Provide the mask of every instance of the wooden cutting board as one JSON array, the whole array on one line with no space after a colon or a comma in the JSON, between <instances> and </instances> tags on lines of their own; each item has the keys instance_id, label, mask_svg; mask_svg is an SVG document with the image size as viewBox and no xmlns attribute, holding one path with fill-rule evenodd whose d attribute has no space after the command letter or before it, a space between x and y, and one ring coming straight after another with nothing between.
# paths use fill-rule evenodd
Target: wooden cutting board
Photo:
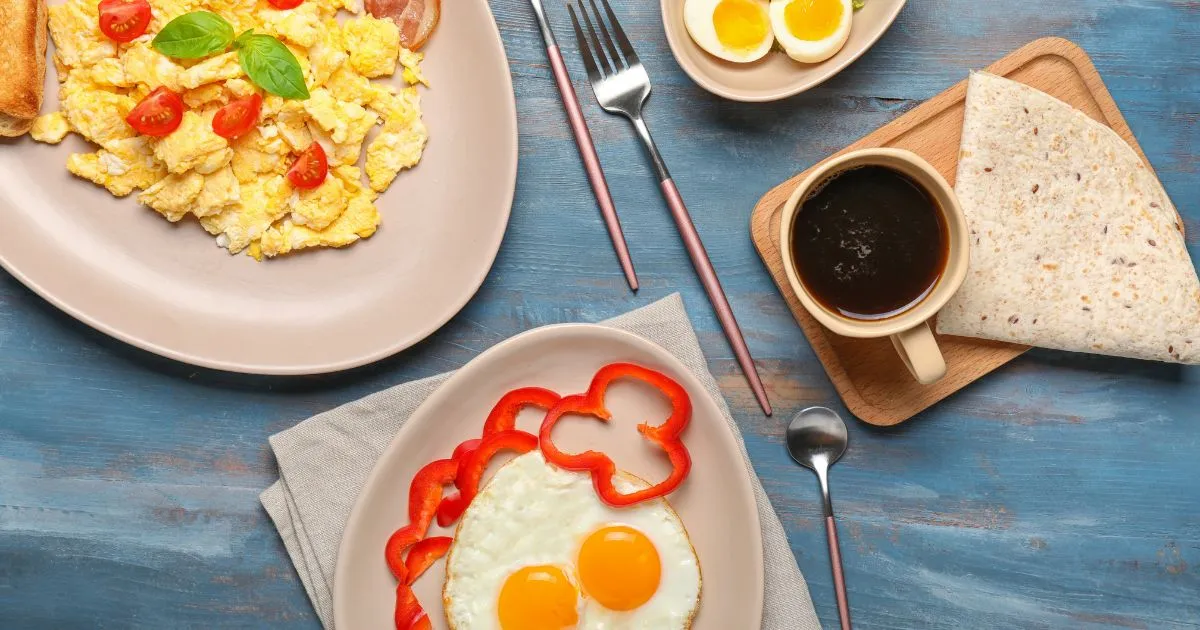
<instances>
[{"instance_id":1,"label":"wooden cutting board","mask_svg":"<svg viewBox=\"0 0 1200 630\"><path fill-rule=\"evenodd\" d=\"M832 334L807 313L788 284L779 250L779 223L782 206L809 171L802 172L770 190L756 205L751 218L752 237L758 251L815 352L849 410L866 423L883 426L894 425L904 421L1027 351L1027 346L940 335L939 343L947 364L947 375L935 384L923 386L915 381L904 367L888 339L853 339ZM1044 38L1029 43L986 68L988 72L1027 84L1070 104L1116 131L1150 165L1087 54L1075 44L1062 38ZM834 155L869 147L894 147L916 152L933 165L953 185L955 181L967 84L966 79Z\"/></svg>"}]
</instances>

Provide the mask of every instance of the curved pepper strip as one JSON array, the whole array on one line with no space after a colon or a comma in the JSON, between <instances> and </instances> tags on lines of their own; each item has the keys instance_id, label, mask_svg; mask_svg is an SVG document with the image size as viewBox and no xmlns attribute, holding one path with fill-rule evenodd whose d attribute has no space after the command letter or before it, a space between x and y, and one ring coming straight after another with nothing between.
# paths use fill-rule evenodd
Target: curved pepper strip
<instances>
[{"instance_id":1,"label":"curved pepper strip","mask_svg":"<svg viewBox=\"0 0 1200 630\"><path fill-rule=\"evenodd\" d=\"M515 429L516 420L521 411L528 407L535 407L547 410L560 401L561 397L551 390L535 387L526 387L510 391L503 395L490 412L483 427L482 437L485 438L496 433ZM440 526L447 527L459 518L470 501L462 498L465 479L461 472L454 482L458 492L443 499L437 510L437 521ZM451 458L463 463L474 450L478 449L480 440L466 440L457 446Z\"/></svg>"},{"instance_id":2,"label":"curved pepper strip","mask_svg":"<svg viewBox=\"0 0 1200 630\"><path fill-rule=\"evenodd\" d=\"M679 436L690 421L692 408L690 399L685 389L678 383L660 372L629 363L614 363L601 368L594 376L587 393L565 397L547 413L539 431L540 447L547 461L567 470L590 472L597 493L606 504L615 507L624 507L664 496L675 490L689 474L691 464L689 454ZM627 494L618 491L612 481L617 471L615 464L605 453L593 451L571 454L564 453L555 446L551 438L552 429L562 417L569 414L589 415L607 423L612 415L604 405L605 395L610 384L619 379L633 379L642 381L661 391L669 400L672 410L667 420L656 427L641 423L637 428L643 437L662 448L674 468L669 476L659 484Z\"/></svg>"},{"instance_id":3,"label":"curved pepper strip","mask_svg":"<svg viewBox=\"0 0 1200 630\"><path fill-rule=\"evenodd\" d=\"M414 630L419 627L420 619L425 618L427 623L427 617L411 588L406 584L402 583L397 586L396 593L396 604L394 614L394 622L397 630Z\"/></svg>"},{"instance_id":4,"label":"curved pepper strip","mask_svg":"<svg viewBox=\"0 0 1200 630\"><path fill-rule=\"evenodd\" d=\"M457 475L459 463L452 459L440 459L427 464L415 474L409 488L409 525L399 529L390 537L385 546L385 559L389 568L401 584L406 583L407 573L403 556L405 550L424 538L442 498L443 486L452 483Z\"/></svg>"},{"instance_id":5,"label":"curved pepper strip","mask_svg":"<svg viewBox=\"0 0 1200 630\"><path fill-rule=\"evenodd\" d=\"M531 451L538 446L538 438L534 435L520 430L502 430L485 437L480 445L463 463L459 470L458 480L462 485L458 493L444 498L438 511L440 523L443 512L450 517L450 522L459 518L478 492L480 482L488 464L497 453L503 450L511 450L521 454Z\"/></svg>"},{"instance_id":6,"label":"curved pepper strip","mask_svg":"<svg viewBox=\"0 0 1200 630\"><path fill-rule=\"evenodd\" d=\"M407 572L407 583L411 585L438 559L445 555L453 542L452 538L443 536L426 538L415 543L408 552L405 564Z\"/></svg>"},{"instance_id":7,"label":"curved pepper strip","mask_svg":"<svg viewBox=\"0 0 1200 630\"><path fill-rule=\"evenodd\" d=\"M556 393L547 389L535 387L526 387L513 390L507 393L496 403L485 422L482 435L485 438L492 434L502 431L515 429L516 419L520 412L527 407L536 407L541 409L548 410L560 401L561 397Z\"/></svg>"},{"instance_id":8,"label":"curved pepper strip","mask_svg":"<svg viewBox=\"0 0 1200 630\"><path fill-rule=\"evenodd\" d=\"M464 459L472 452L478 448L482 440L477 438L466 440L457 445L451 456L452 459L461 464Z\"/></svg>"}]
</instances>

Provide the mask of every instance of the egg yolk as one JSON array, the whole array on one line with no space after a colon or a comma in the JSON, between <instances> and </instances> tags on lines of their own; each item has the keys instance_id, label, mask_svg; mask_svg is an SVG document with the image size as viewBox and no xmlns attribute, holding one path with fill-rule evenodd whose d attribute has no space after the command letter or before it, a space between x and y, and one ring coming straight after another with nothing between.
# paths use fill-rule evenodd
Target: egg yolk
<instances>
[{"instance_id":1,"label":"egg yolk","mask_svg":"<svg viewBox=\"0 0 1200 630\"><path fill-rule=\"evenodd\" d=\"M524 567L510 575L506 580L499 595L498 610L500 625L503 630L562 630L575 627L578 621L578 614L576 608L578 596L576 589L562 569L549 565Z\"/></svg>"},{"instance_id":2,"label":"egg yolk","mask_svg":"<svg viewBox=\"0 0 1200 630\"><path fill-rule=\"evenodd\" d=\"M606 608L617 611L632 610L647 602L657 590L661 576L661 567L659 555L653 543L641 532L628 526L614 525L604 527L590 534L585 540L580 549L577 568L581 584L585 593Z\"/></svg>"},{"instance_id":3,"label":"egg yolk","mask_svg":"<svg viewBox=\"0 0 1200 630\"><path fill-rule=\"evenodd\" d=\"M768 35L769 27L767 16L759 5L749 0L721 0L713 11L713 24L718 40L727 47L737 49L752 49L758 47Z\"/></svg>"},{"instance_id":4,"label":"egg yolk","mask_svg":"<svg viewBox=\"0 0 1200 630\"><path fill-rule=\"evenodd\" d=\"M844 8L841 0L793 0L784 9L784 20L790 33L798 39L810 41L817 41L827 38L835 32L843 16Z\"/></svg>"}]
</instances>

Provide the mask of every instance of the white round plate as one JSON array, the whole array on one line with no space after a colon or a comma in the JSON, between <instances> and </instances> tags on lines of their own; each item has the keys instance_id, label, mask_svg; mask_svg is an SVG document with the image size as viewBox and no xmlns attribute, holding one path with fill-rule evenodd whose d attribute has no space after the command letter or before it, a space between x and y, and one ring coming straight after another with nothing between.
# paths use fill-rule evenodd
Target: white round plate
<instances>
[{"instance_id":1,"label":"white round plate","mask_svg":"<svg viewBox=\"0 0 1200 630\"><path fill-rule=\"evenodd\" d=\"M66 312L101 331L152 352L197 365L250 373L297 374L328 372L366 364L407 348L435 331L461 309L480 286L492 264L507 225L518 167L515 102L506 56L486 0L444 1L441 23L426 48L423 69L433 87L421 90L424 118L431 136L422 162L410 172L403 172L378 201L383 224L374 236L345 249L312 251L258 263L246 255L228 256L192 218L173 225L131 197L120 199L66 171L65 162L69 153L96 150L74 136L59 146L40 145L26 138L0 143L0 264L23 283ZM45 111L57 109L57 81L52 63L48 69Z\"/></svg>"}]
</instances>

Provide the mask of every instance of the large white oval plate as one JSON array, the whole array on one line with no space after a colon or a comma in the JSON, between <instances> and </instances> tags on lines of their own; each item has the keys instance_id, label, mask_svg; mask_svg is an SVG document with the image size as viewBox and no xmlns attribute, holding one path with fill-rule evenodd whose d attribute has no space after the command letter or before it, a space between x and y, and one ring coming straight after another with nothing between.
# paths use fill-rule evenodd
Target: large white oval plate
<instances>
[{"instance_id":1,"label":"large white oval plate","mask_svg":"<svg viewBox=\"0 0 1200 630\"><path fill-rule=\"evenodd\" d=\"M427 337L460 310L481 285L496 255L509 218L517 167L517 136L514 94L501 39L485 0L443 2L441 23L427 47L423 68L433 88L421 91L430 140L424 158L413 171L402 173L377 202L384 221L376 235L344 250L303 252L288 258L257 263L247 256L227 256L193 219L172 225L131 198L119 199L65 171L65 160L71 152L95 150L74 137L57 148L21 139L0 144L0 264L23 283L66 312L101 331L139 347L192 364L241 372L284 374L321 373L357 366L391 355ZM52 63L47 76L45 112L56 108L57 84Z\"/></svg>"},{"instance_id":2,"label":"large white oval plate","mask_svg":"<svg viewBox=\"0 0 1200 630\"><path fill-rule=\"evenodd\" d=\"M335 626L340 630L374 630L391 626L396 585L383 560L384 544L394 530L407 524L407 490L414 473L425 463L448 456L459 441L478 436L487 413L502 393L523 386L547 387L563 394L585 392L594 373L609 362L628 361L662 371L684 385L693 403L693 418L683 437L694 465L682 487L667 498L683 520L700 561L703 583L700 609L692 630L757 629L761 623L764 571L761 533L751 483L741 457L738 442L699 380L681 363L662 348L633 334L597 325L570 324L539 328L496 345L463 367L420 406L380 458L358 498L343 535L335 573L334 596ZM637 383L618 382L610 388L605 404L614 414L611 423L567 420L554 433L564 450L598 449L610 454L619 467L647 479L663 479L670 468L659 450L640 437L633 427L642 420L656 425L670 413L666 401L651 388ZM439 561L415 583L415 592L437 629L447 628L441 597L445 561ZM541 416L535 410L519 417L518 428L535 432ZM454 535L434 525L429 535Z\"/></svg>"}]
</instances>

